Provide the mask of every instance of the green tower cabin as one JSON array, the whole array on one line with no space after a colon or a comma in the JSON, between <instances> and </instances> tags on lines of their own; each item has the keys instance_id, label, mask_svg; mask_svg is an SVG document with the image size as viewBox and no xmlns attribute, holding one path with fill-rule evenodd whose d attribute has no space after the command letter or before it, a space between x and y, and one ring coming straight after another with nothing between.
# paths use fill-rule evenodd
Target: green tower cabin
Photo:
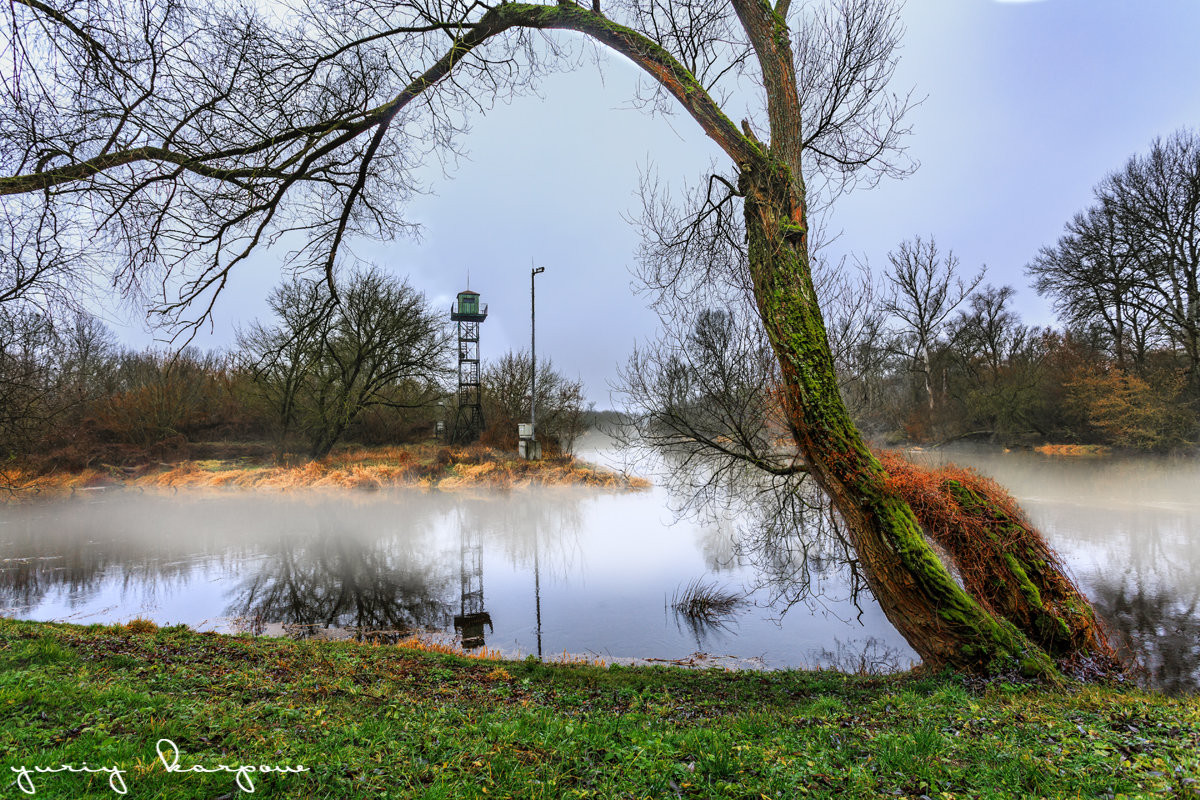
<instances>
[{"instance_id":1,"label":"green tower cabin","mask_svg":"<svg viewBox=\"0 0 1200 800\"><path fill-rule=\"evenodd\" d=\"M457 443L471 442L478 438L484 427L481 398L479 344L479 326L487 317L487 306L479 304L479 293L468 289L459 293L455 304L451 310L451 319L457 323L458 337L458 404L450 440Z\"/></svg>"}]
</instances>

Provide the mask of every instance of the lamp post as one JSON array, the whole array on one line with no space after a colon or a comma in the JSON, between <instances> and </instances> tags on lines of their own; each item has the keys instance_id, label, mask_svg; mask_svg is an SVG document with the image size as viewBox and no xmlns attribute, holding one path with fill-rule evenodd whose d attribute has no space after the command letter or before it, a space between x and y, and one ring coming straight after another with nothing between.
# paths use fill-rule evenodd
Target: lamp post
<instances>
[{"instance_id":1,"label":"lamp post","mask_svg":"<svg viewBox=\"0 0 1200 800\"><path fill-rule=\"evenodd\" d=\"M530 442L527 446L527 457L530 457L529 452L536 451L536 399L536 373L537 369L536 354L536 335L535 322L536 316L535 277L545 271L544 267L531 268L531 393Z\"/></svg>"}]
</instances>

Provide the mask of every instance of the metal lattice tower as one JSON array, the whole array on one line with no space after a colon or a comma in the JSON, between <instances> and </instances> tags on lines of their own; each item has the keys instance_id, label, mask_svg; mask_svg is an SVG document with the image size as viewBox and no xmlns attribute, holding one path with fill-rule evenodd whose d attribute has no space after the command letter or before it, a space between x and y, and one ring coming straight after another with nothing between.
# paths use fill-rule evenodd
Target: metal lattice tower
<instances>
[{"instance_id":1,"label":"metal lattice tower","mask_svg":"<svg viewBox=\"0 0 1200 800\"><path fill-rule=\"evenodd\" d=\"M458 322L458 385L457 408L450 440L457 443L471 442L478 438L484 427L481 396L479 344L479 326L487 317L487 305L479 305L479 294L468 289L459 293L456 302L451 311L451 320Z\"/></svg>"}]
</instances>

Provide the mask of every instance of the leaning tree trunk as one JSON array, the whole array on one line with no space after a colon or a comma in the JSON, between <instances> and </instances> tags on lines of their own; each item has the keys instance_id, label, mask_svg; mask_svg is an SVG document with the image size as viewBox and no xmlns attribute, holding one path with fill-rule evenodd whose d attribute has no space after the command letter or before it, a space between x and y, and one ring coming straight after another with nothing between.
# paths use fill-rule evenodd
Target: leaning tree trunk
<instances>
[{"instance_id":1,"label":"leaning tree trunk","mask_svg":"<svg viewBox=\"0 0 1200 800\"><path fill-rule=\"evenodd\" d=\"M931 468L919 466L894 453L882 453L879 458L890 476L890 485L909 503L927 536L937 545L953 565L963 588L989 611L1011 622L1040 648L1082 674L1108 673L1120 665L1090 604L1067 575L1061 561L1024 515L1013 498L996 483L967 469L954 466Z\"/></svg>"},{"instance_id":2,"label":"leaning tree trunk","mask_svg":"<svg viewBox=\"0 0 1200 800\"><path fill-rule=\"evenodd\" d=\"M979 672L1015 665L1030 673L1050 675L1057 671L1047 653L1009 621L995 616L961 588L927 543L920 522L879 461L867 447L842 402L809 267L803 198L797 196L788 166L769 159L743 170L739 187L744 195L750 266L757 304L782 370L785 411L793 435L813 475L841 516L869 587L889 619L927 664Z\"/></svg>"},{"instance_id":3,"label":"leaning tree trunk","mask_svg":"<svg viewBox=\"0 0 1200 800\"><path fill-rule=\"evenodd\" d=\"M840 514L867 583L888 618L928 665L980 671L1017 666L1027 673L1058 675L1050 655L997 609L994 615L959 585L928 544L920 521L885 469L863 441L842 400L810 269L804 182L802 174L802 113L796 86L796 72L785 18L766 0L730 0L756 53L766 94L771 144L759 143L747 124L743 125L751 151L730 151L739 167L739 189L744 199L749 265L758 310L781 368L783 406L793 436L812 474ZM969 502L988 506L988 498L976 495Z\"/></svg>"}]
</instances>

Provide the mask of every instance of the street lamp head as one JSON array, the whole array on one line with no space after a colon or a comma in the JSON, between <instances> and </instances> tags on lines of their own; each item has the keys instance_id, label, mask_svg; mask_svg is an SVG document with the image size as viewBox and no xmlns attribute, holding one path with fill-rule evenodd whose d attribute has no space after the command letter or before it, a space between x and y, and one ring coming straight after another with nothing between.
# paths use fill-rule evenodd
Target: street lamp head
<instances>
[{"instance_id":1,"label":"street lamp head","mask_svg":"<svg viewBox=\"0 0 1200 800\"><path fill-rule=\"evenodd\" d=\"M531 274L535 275L543 273L546 269L543 267L539 267L532 269Z\"/></svg>"}]
</instances>

